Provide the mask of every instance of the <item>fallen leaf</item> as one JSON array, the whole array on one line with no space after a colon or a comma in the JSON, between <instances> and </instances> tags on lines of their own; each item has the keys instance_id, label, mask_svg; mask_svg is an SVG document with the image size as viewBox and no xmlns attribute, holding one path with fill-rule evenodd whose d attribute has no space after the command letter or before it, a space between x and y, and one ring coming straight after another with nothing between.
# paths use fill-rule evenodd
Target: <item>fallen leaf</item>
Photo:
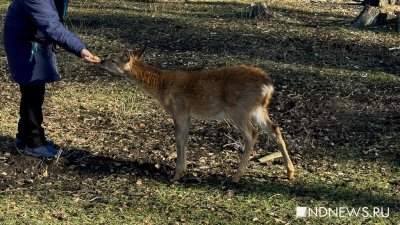
<instances>
[{"instance_id":1,"label":"fallen leaf","mask_svg":"<svg viewBox=\"0 0 400 225\"><path fill-rule=\"evenodd\" d=\"M48 170L46 168L45 170L42 174L43 177L48 177Z\"/></svg>"}]
</instances>

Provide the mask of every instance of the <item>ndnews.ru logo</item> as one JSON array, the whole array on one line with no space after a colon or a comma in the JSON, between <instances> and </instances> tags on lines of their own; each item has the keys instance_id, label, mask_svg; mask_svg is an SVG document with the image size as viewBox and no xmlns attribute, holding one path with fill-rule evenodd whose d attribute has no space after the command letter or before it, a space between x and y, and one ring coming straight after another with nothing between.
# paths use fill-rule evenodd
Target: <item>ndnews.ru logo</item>
<instances>
[{"instance_id":1,"label":"ndnews.ru logo","mask_svg":"<svg viewBox=\"0 0 400 225\"><path fill-rule=\"evenodd\" d=\"M347 207L337 207L333 208L327 207L296 207L296 217L365 217L363 218L378 217L387 218L390 214L390 209L383 207L371 207L373 208L365 207L357 207L353 208Z\"/></svg>"}]
</instances>

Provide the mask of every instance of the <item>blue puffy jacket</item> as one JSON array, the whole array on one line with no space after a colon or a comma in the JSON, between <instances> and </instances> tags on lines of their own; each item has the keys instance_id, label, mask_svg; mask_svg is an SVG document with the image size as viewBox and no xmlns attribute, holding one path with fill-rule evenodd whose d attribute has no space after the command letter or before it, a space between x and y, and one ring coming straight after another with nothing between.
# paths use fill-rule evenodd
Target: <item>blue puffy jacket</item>
<instances>
[{"instance_id":1,"label":"blue puffy jacket","mask_svg":"<svg viewBox=\"0 0 400 225\"><path fill-rule=\"evenodd\" d=\"M67 7L68 0L13 0L8 9L4 22L3 41L11 74L14 81L21 84L32 84L52 82L60 80L60 76L58 72L55 54L53 49L54 42L63 48L79 57L82 49L86 48L84 43L74 34L67 29L61 21L59 13L55 1L66 1L61 6Z\"/></svg>"}]
</instances>

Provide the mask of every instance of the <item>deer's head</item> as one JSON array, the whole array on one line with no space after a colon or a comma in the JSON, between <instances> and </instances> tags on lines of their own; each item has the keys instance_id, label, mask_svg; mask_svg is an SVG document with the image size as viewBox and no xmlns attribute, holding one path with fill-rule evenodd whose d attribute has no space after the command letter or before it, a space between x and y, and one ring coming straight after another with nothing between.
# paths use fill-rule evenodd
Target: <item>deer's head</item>
<instances>
[{"instance_id":1,"label":"deer's head","mask_svg":"<svg viewBox=\"0 0 400 225\"><path fill-rule=\"evenodd\" d=\"M126 50L122 52L114 54L111 54L99 63L105 68L105 69L112 73L116 75L125 76L129 76L131 72L131 66L138 60L145 50L146 46L141 48L133 51L129 50Z\"/></svg>"}]
</instances>

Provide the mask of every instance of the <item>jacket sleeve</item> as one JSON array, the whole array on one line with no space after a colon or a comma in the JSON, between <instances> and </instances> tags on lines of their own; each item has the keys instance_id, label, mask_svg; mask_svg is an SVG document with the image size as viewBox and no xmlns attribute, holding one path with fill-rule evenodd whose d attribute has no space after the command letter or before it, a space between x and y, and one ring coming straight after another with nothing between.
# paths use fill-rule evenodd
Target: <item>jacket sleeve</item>
<instances>
[{"instance_id":1,"label":"jacket sleeve","mask_svg":"<svg viewBox=\"0 0 400 225\"><path fill-rule=\"evenodd\" d=\"M86 47L82 40L73 33L66 28L61 22L58 14L56 10L51 4L49 0L25 0L24 6L26 11L33 20L39 31L63 48L81 58L80 52Z\"/></svg>"}]
</instances>

